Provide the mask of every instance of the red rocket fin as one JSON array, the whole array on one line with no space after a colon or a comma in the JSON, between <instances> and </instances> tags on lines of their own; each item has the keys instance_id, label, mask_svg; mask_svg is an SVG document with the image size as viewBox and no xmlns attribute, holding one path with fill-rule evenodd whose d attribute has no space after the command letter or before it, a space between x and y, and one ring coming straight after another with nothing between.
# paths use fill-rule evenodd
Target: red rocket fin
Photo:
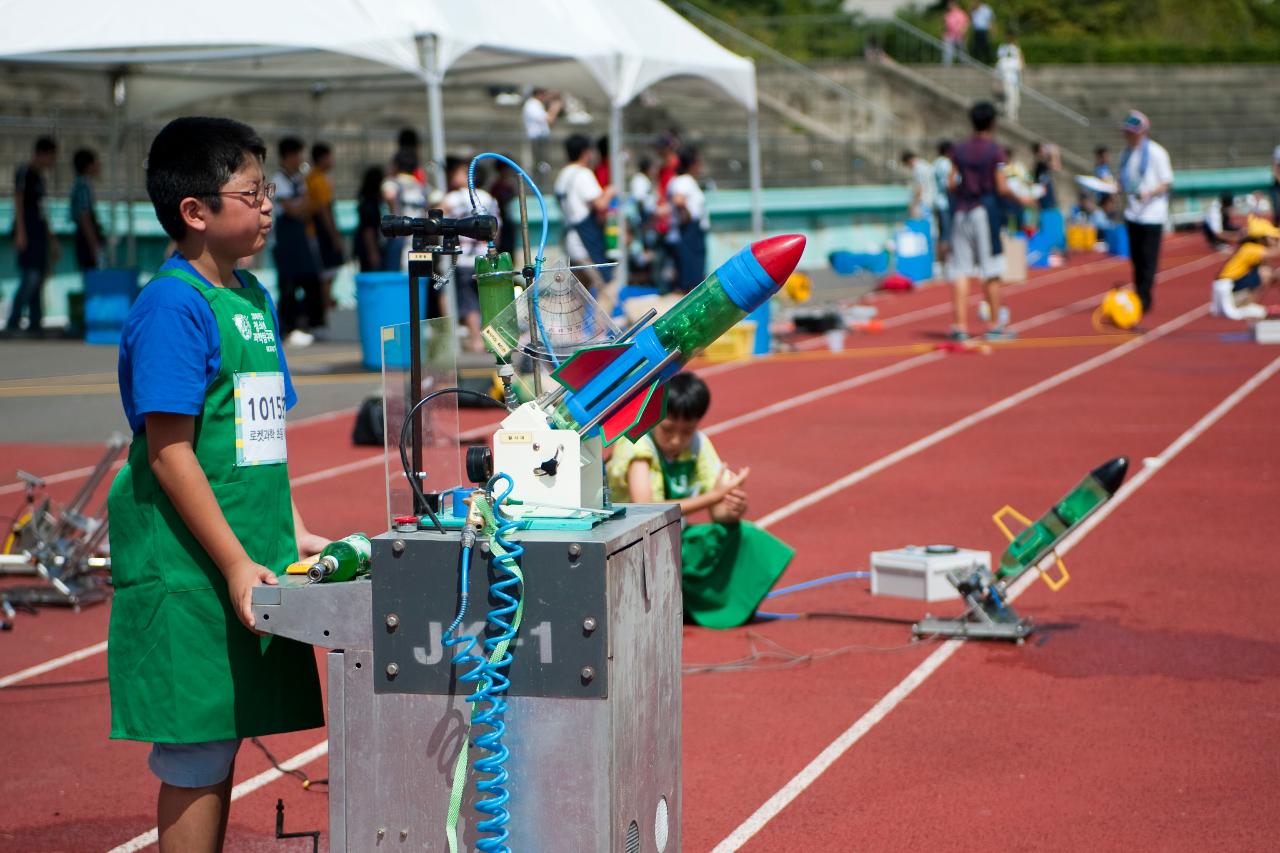
<instances>
[{"instance_id":1,"label":"red rocket fin","mask_svg":"<svg viewBox=\"0 0 1280 853\"><path fill-rule=\"evenodd\" d=\"M601 423L603 442L606 447L627 433L640 422L645 413L651 399L659 388L656 382L645 389L638 391Z\"/></svg>"},{"instance_id":2,"label":"red rocket fin","mask_svg":"<svg viewBox=\"0 0 1280 853\"><path fill-rule=\"evenodd\" d=\"M667 401L667 388L665 382L659 390L659 395L651 396L635 425L626 432L627 437L633 441L638 441L665 417Z\"/></svg>"},{"instance_id":3,"label":"red rocket fin","mask_svg":"<svg viewBox=\"0 0 1280 853\"><path fill-rule=\"evenodd\" d=\"M628 348L627 344L606 344L581 349L553 371L552 376L562 385L573 391L579 391L595 376L612 362L624 351Z\"/></svg>"}]
</instances>

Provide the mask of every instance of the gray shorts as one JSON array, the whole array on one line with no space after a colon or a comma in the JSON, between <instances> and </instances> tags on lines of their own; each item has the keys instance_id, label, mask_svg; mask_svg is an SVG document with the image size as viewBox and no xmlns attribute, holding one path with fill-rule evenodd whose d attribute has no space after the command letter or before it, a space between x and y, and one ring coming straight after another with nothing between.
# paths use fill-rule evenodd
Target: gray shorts
<instances>
[{"instance_id":1,"label":"gray shorts","mask_svg":"<svg viewBox=\"0 0 1280 853\"><path fill-rule=\"evenodd\" d=\"M951 254L949 262L950 277L978 277L984 280L999 278L1003 272L1003 255L993 255L990 226L986 209L980 206L967 210L954 212L951 239Z\"/></svg>"},{"instance_id":2,"label":"gray shorts","mask_svg":"<svg viewBox=\"0 0 1280 853\"><path fill-rule=\"evenodd\" d=\"M148 762L150 769L161 781L174 787L189 788L198 788L216 785L226 780L241 743L241 739L233 739L189 744L153 743Z\"/></svg>"}]
</instances>

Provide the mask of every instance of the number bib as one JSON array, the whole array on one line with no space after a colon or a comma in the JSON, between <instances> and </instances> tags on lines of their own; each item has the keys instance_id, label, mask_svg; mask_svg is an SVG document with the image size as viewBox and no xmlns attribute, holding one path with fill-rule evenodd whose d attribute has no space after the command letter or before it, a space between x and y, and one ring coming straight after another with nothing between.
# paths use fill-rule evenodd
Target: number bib
<instances>
[{"instance_id":1,"label":"number bib","mask_svg":"<svg viewBox=\"0 0 1280 853\"><path fill-rule=\"evenodd\" d=\"M285 434L285 403L284 376L281 372L234 373L235 424L237 466L245 466L283 463L287 461Z\"/></svg>"}]
</instances>

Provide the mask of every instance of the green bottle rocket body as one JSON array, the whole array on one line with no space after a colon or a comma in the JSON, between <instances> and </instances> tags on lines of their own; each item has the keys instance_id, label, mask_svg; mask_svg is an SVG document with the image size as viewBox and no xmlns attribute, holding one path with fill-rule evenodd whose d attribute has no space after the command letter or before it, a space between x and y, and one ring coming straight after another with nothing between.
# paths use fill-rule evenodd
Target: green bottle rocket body
<instances>
[{"instance_id":1,"label":"green bottle rocket body","mask_svg":"<svg viewBox=\"0 0 1280 853\"><path fill-rule=\"evenodd\" d=\"M1015 537L1001 557L998 575L1003 579L1013 578L1036 564L1073 528L1111 498L1123 480L1127 469L1127 458L1118 457L1093 470L1047 512Z\"/></svg>"},{"instance_id":2,"label":"green bottle rocket body","mask_svg":"<svg viewBox=\"0 0 1280 853\"><path fill-rule=\"evenodd\" d=\"M476 258L475 272L481 312L481 328L488 326L514 301L515 287L513 276L514 266L510 253L503 252L492 256L482 255Z\"/></svg>"},{"instance_id":3,"label":"green bottle rocket body","mask_svg":"<svg viewBox=\"0 0 1280 853\"><path fill-rule=\"evenodd\" d=\"M342 582L349 581L360 575L367 574L371 568L371 542L364 534L355 533L328 545L322 550L316 564L308 571L308 578L313 582Z\"/></svg>"},{"instance_id":4,"label":"green bottle rocket body","mask_svg":"<svg viewBox=\"0 0 1280 853\"><path fill-rule=\"evenodd\" d=\"M669 351L680 349L683 361L688 361L698 351L706 348L728 329L747 316L747 312L738 307L728 295L717 273L713 272L683 299L676 310L668 312L654 322L654 330L663 347Z\"/></svg>"}]
</instances>

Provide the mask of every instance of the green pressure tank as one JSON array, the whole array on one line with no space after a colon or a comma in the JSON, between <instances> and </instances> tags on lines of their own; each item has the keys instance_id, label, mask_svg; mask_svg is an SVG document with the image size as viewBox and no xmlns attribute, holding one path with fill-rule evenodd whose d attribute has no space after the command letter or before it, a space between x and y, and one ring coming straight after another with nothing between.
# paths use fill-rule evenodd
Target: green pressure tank
<instances>
[{"instance_id":1,"label":"green pressure tank","mask_svg":"<svg viewBox=\"0 0 1280 853\"><path fill-rule=\"evenodd\" d=\"M1118 457L1107 462L1092 471L1073 489L1032 525L1023 530L1010 544L1001 558L998 573L1002 579L1014 578L1044 558L1066 534L1113 496L1123 481L1127 471L1128 460L1124 457Z\"/></svg>"}]
</instances>

